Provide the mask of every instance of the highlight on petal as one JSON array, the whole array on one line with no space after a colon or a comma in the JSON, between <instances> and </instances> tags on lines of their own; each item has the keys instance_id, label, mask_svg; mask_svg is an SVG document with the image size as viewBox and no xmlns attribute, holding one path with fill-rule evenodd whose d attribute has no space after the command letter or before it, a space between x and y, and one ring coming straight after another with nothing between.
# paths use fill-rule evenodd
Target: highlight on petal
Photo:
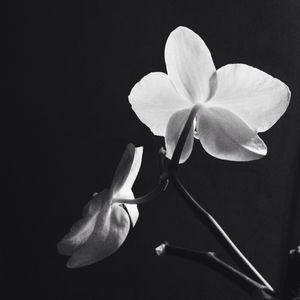
<instances>
[{"instance_id":1,"label":"highlight on petal","mask_svg":"<svg viewBox=\"0 0 300 300\"><path fill-rule=\"evenodd\" d=\"M130 204L131 200L133 202L136 200L131 188L126 188L126 187L121 190L118 193L115 197L112 202L115 203L117 203L121 205L124 205L127 212L129 216L132 226L133 227L134 227L136 223L139 216L139 212L136 204L134 203ZM126 203L124 203L124 199L130 200Z\"/></svg>"},{"instance_id":2,"label":"highlight on petal","mask_svg":"<svg viewBox=\"0 0 300 300\"><path fill-rule=\"evenodd\" d=\"M111 193L112 197L116 197L119 192L120 194L122 189L130 190L135 180L140 168L142 159L143 151L143 147L136 147L132 144L128 144L126 148L119 164L114 175L112 182L111 189Z\"/></svg>"},{"instance_id":3,"label":"highlight on petal","mask_svg":"<svg viewBox=\"0 0 300 300\"><path fill-rule=\"evenodd\" d=\"M266 155L267 151L267 147L254 130L253 130L239 117L228 110L218 107L209 107L209 108L202 109L197 117L197 133L196 137L199 138L203 147L208 153L217 158L232 161L249 161L258 159Z\"/></svg>"},{"instance_id":4,"label":"highlight on petal","mask_svg":"<svg viewBox=\"0 0 300 300\"><path fill-rule=\"evenodd\" d=\"M138 117L155 135L164 136L168 120L174 112L181 109L190 107L191 105L190 101L179 95L172 83L167 74L159 72L151 73L142 78L132 89L129 96L129 101L132 106L132 108Z\"/></svg>"},{"instance_id":5,"label":"highlight on petal","mask_svg":"<svg viewBox=\"0 0 300 300\"><path fill-rule=\"evenodd\" d=\"M166 156L171 159L175 150L177 143L185 125L191 111L191 109L185 109L177 112L172 115L168 123L165 138L166 151ZM194 126L191 126L190 130L187 136L185 144L182 151L179 163L184 163L189 157L192 151L193 146L194 130Z\"/></svg>"},{"instance_id":6,"label":"highlight on petal","mask_svg":"<svg viewBox=\"0 0 300 300\"><path fill-rule=\"evenodd\" d=\"M218 86L215 96L206 104L224 107L237 115L241 118L252 128L258 132L262 132L267 130L276 123L288 107L291 94L288 87L284 83L262 71L244 64L229 64L217 70Z\"/></svg>"},{"instance_id":7,"label":"highlight on petal","mask_svg":"<svg viewBox=\"0 0 300 300\"><path fill-rule=\"evenodd\" d=\"M97 217L100 211L102 206L103 206L110 201L109 196L109 192L107 189L98 194L94 194L92 199L87 203L83 210L83 218L75 223L72 227L69 233L58 243L57 247L60 254L65 255L72 255L74 251L85 243L92 233L94 229L97 219Z\"/></svg>"},{"instance_id":8,"label":"highlight on petal","mask_svg":"<svg viewBox=\"0 0 300 300\"><path fill-rule=\"evenodd\" d=\"M99 261L113 254L124 242L128 234L130 227L130 222L128 214L123 207L116 203L111 206L107 205L103 208L101 214L98 214L97 220L92 233L85 243L74 252L66 265L70 268L76 268L85 266Z\"/></svg>"},{"instance_id":9,"label":"highlight on petal","mask_svg":"<svg viewBox=\"0 0 300 300\"><path fill-rule=\"evenodd\" d=\"M209 50L203 40L193 31L185 27L177 27L168 37L165 48L165 59L167 72L179 93L188 98L194 103L206 101L214 92L216 87L215 67Z\"/></svg>"},{"instance_id":10,"label":"highlight on petal","mask_svg":"<svg viewBox=\"0 0 300 300\"><path fill-rule=\"evenodd\" d=\"M128 213L128 215L129 215L132 226L133 227L134 227L137 221L139 216L139 212L136 204L124 204Z\"/></svg>"}]
</instances>

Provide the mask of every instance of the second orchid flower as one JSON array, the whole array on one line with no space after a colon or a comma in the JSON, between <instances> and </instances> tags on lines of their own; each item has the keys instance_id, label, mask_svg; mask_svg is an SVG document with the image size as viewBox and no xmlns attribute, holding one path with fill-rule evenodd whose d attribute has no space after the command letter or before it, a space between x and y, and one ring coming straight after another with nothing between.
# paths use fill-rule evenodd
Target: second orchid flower
<instances>
[{"instance_id":1,"label":"second orchid flower","mask_svg":"<svg viewBox=\"0 0 300 300\"><path fill-rule=\"evenodd\" d=\"M135 202L133 193L131 189L141 166L143 147L135 148L133 144L129 144L126 149L115 173L110 189L106 189L99 193L94 193L93 198L88 202L83 211L83 218L73 225L70 232L58 243L58 249L61 254L71 256L66 265L70 268L82 267L99 261L107 257L113 253L122 245L126 238L130 228L130 224L135 225L139 215Z\"/></svg>"}]
</instances>

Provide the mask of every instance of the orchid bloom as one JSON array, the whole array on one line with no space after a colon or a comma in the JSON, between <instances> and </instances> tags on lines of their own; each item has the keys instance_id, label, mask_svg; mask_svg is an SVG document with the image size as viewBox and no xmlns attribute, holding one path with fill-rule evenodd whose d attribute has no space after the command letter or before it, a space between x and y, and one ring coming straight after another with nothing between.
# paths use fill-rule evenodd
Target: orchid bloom
<instances>
[{"instance_id":1,"label":"orchid bloom","mask_svg":"<svg viewBox=\"0 0 300 300\"><path fill-rule=\"evenodd\" d=\"M195 114L194 121L186 138L185 144L181 154L180 163L186 161L192 152L194 138L199 139L205 151L217 158L235 161L248 161L258 159L267 154L267 147L257 133L266 131L280 118L287 108L290 98L289 88L281 81L256 68L243 64L228 64L216 70L209 50L203 40L191 30L185 27L178 27L168 37L165 48L165 58L167 73L155 72L147 75L133 87L129 96L129 100L134 111L142 122L149 127L155 135L164 136L167 152L167 157L171 158L181 133L189 115L193 110Z\"/></svg>"},{"instance_id":2,"label":"orchid bloom","mask_svg":"<svg viewBox=\"0 0 300 300\"><path fill-rule=\"evenodd\" d=\"M58 244L58 249L61 254L71 256L67 264L68 267L73 268L80 267L94 263L103 259L115 252L122 244L127 236L130 228L130 223L134 226L138 218L139 213L136 204L130 204L134 202L134 196L131 188L140 169L143 151L142 147L135 148L133 144L129 144L126 149L115 173L110 189L106 189L99 193L94 193L93 198L88 202L83 211L83 218L74 224L70 231Z\"/></svg>"}]
</instances>

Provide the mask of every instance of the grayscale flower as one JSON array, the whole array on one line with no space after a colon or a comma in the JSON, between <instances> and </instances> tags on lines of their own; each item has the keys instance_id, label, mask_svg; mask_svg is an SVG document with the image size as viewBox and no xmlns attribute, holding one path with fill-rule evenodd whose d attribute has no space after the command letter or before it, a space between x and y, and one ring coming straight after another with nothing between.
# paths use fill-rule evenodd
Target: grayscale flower
<instances>
[{"instance_id":1,"label":"grayscale flower","mask_svg":"<svg viewBox=\"0 0 300 300\"><path fill-rule=\"evenodd\" d=\"M165 48L165 58L167 73L157 72L151 73L142 78L132 89L129 98L132 108L142 122L149 127L155 135L164 136L167 152L167 157L171 158L185 123L192 108L197 106L197 112L195 116L194 123L187 137L180 159L181 163L187 160L192 151L194 138L199 139L205 151L217 158L234 161L248 161L258 159L267 154L267 147L257 133L266 131L273 126L286 110L290 99L290 92L288 87L281 81L256 68L243 64L228 64L216 70L209 50L203 40L191 30L185 27L177 27L168 37Z\"/></svg>"},{"instance_id":2,"label":"grayscale flower","mask_svg":"<svg viewBox=\"0 0 300 300\"><path fill-rule=\"evenodd\" d=\"M128 234L130 228L130 224L135 225L139 215L136 204L129 204L135 199L131 188L139 171L141 164L143 151L142 147L135 148L133 144L129 144L126 149L115 173L110 189L106 189L99 193L95 193L92 199L88 202L83 211L83 218L73 225L70 231L58 244L58 249L61 254L71 256L66 265L71 268L75 268L85 266L94 263L103 259L115 252L124 242Z\"/></svg>"}]
</instances>

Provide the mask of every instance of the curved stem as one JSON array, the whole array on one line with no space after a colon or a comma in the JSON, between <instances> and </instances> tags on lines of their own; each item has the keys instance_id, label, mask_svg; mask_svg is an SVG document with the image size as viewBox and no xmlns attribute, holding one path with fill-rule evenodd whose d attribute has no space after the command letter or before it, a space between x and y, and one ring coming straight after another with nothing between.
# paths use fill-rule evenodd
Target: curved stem
<instances>
[{"instance_id":1,"label":"curved stem","mask_svg":"<svg viewBox=\"0 0 300 300\"><path fill-rule=\"evenodd\" d=\"M156 197L167 188L169 181L168 179L164 179L166 180L161 180L160 184L155 187L152 191L143 196L136 198L132 199L118 198L113 199L114 204L115 203L130 204L140 204L145 203Z\"/></svg>"},{"instance_id":2,"label":"curved stem","mask_svg":"<svg viewBox=\"0 0 300 300\"><path fill-rule=\"evenodd\" d=\"M158 155L159 153L159 166L160 174L163 174L165 172L166 168L165 158L166 154L166 151L162 146L159 150Z\"/></svg>"},{"instance_id":3,"label":"curved stem","mask_svg":"<svg viewBox=\"0 0 300 300\"><path fill-rule=\"evenodd\" d=\"M176 246L171 245L165 242L155 249L158 256L164 255L175 256L194 261L199 262L205 265L221 274L225 277L231 280L245 291L250 295L257 293L257 290L264 291L274 296L274 293L272 292L265 286L257 282L234 268L217 257L214 252L201 252Z\"/></svg>"},{"instance_id":4,"label":"curved stem","mask_svg":"<svg viewBox=\"0 0 300 300\"><path fill-rule=\"evenodd\" d=\"M200 108L200 104L195 104L197 105L194 105L190 112L187 120L183 129L181 133L171 160L169 167L170 170L175 169L177 168L181 155L184 146L191 127L194 121L195 116Z\"/></svg>"},{"instance_id":5,"label":"curved stem","mask_svg":"<svg viewBox=\"0 0 300 300\"><path fill-rule=\"evenodd\" d=\"M257 279L265 285L270 291L274 291L272 287L246 258L233 242L213 217L191 196L182 184L179 179L175 171L174 170L170 172L170 179L173 183L178 191L186 201L189 206L193 209L196 215L205 226L214 234L217 239L228 252L232 258L241 268L247 274L255 279Z\"/></svg>"}]
</instances>

